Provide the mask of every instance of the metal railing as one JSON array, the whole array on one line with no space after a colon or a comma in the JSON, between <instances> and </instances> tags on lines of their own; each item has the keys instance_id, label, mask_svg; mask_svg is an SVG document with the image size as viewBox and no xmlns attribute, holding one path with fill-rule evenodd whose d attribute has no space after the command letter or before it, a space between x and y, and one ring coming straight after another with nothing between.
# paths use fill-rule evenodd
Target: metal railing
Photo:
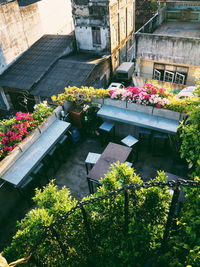
<instances>
[{"instance_id":1,"label":"metal railing","mask_svg":"<svg viewBox=\"0 0 200 267\"><path fill-rule=\"evenodd\" d=\"M55 223L51 224L50 226L43 229L43 233L40 237L38 244L31 248L30 252L32 255L30 261L37 266L45 266L44 263L40 262L40 256L36 249L43 244L43 241L49 238L54 239L54 240L59 248L59 251L63 254L63 258L68 259L68 247L66 246L67 242L68 236L66 236L66 242L63 242L63 236L60 235L60 230L63 225L67 226L70 220L70 216L78 211L81 217L82 224L81 229L84 229L85 233L86 240L84 244L91 253L91 255L96 252L94 251L95 243L95 238L92 231L88 213L87 206L97 203L102 204L103 201L112 199L121 193L124 199L122 208L123 212L122 218L123 224L119 226L125 238L126 234L127 236L130 219L130 200L129 196L131 192L133 192L142 188L147 189L153 187L173 189L173 195L170 203L169 204L169 209L167 215L167 220L165 226L161 243L160 250L161 251L165 250L166 245L172 229L173 220L177 215L177 205L179 205L179 199L180 193L183 187L200 187L200 181L196 181L179 179L177 181L159 182L145 182L142 184L137 184L127 185L122 188L115 190L104 195L80 202L68 212L57 219ZM112 221L108 222L112 224ZM45 247L45 241L44 244Z\"/></svg>"}]
</instances>

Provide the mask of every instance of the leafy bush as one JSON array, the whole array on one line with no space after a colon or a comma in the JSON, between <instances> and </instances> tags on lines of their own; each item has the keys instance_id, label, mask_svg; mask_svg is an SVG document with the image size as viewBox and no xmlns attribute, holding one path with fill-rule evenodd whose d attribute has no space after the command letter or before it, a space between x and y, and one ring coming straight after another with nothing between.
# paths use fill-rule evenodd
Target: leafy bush
<instances>
[{"instance_id":1,"label":"leafy bush","mask_svg":"<svg viewBox=\"0 0 200 267\"><path fill-rule=\"evenodd\" d=\"M176 267L189 266L196 267L200 266L200 188L196 188L186 187L184 190L187 200L183 207L181 211L180 218L178 218L176 224L177 224L177 228L171 235L168 246L168 252L164 253L159 259L156 266L163 266ZM194 180L200 180L200 178L195 177Z\"/></svg>"},{"instance_id":2,"label":"leafy bush","mask_svg":"<svg viewBox=\"0 0 200 267\"><path fill-rule=\"evenodd\" d=\"M182 158L186 159L188 166L191 171L191 175L192 177L196 176L200 176L200 106L194 108L186 122L187 123L182 123L180 126L180 135L182 143L181 144L180 150L180 154Z\"/></svg>"},{"instance_id":3,"label":"leafy bush","mask_svg":"<svg viewBox=\"0 0 200 267\"><path fill-rule=\"evenodd\" d=\"M170 103L165 107L168 109L179 112L190 113L193 109L199 105L200 105L200 101L199 97L195 97L189 98L179 99L174 96L170 98Z\"/></svg>"},{"instance_id":4,"label":"leafy bush","mask_svg":"<svg viewBox=\"0 0 200 267\"><path fill-rule=\"evenodd\" d=\"M65 220L63 217L70 209L76 206L77 202L71 197L68 189L64 188L60 191L52 182L42 191L38 189L34 200L37 205L18 225L19 229L14 237L10 246L4 250L4 255L9 261L13 259L25 256L31 251L34 253L30 261L26 266L37 266L38 260L42 265L51 266L132 266L142 266L160 245L166 221L170 197L167 188L162 188L152 187L147 189L141 187L135 190L128 190L129 198L128 216L129 224L127 229L126 227L124 213L125 206L124 199L124 190L108 198L101 199L101 197L113 190L118 189L125 185L134 183L141 184L143 183L140 177L135 173L133 169L124 164L117 163L112 165L111 169L101 181L102 185L94 195L84 198L83 201L94 199L91 203L84 205L87 217L83 217L83 212L81 208L75 208L74 212L69 214ZM152 181L165 181L165 176L163 172L159 172L157 177ZM87 224L83 224L84 220L87 220ZM50 227L53 222L55 227Z\"/></svg>"}]
</instances>

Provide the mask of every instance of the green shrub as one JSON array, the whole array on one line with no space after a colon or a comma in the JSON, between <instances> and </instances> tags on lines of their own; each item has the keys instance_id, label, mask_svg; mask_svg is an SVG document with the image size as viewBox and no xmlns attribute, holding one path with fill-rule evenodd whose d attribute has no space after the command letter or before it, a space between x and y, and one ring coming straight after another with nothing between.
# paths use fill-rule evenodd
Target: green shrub
<instances>
[{"instance_id":1,"label":"green shrub","mask_svg":"<svg viewBox=\"0 0 200 267\"><path fill-rule=\"evenodd\" d=\"M124 191L103 200L95 199L108 193L112 190L118 189L127 184L143 184L141 178L135 174L134 170L125 164L116 163L112 166L111 171L107 173L102 181L102 185L94 195L83 198L84 201L95 198L93 202L85 205L85 210L87 215L88 229L85 227L83 214L80 208L76 208L74 212L69 214L62 224L58 221L72 208L76 206L77 202L71 197L68 189L64 188L60 191L52 182L42 191L38 189L34 200L37 206L27 214L23 220L18 225L19 229L13 239L11 245L4 250L4 256L10 261L14 259L29 255L30 251L33 252L32 260L24 266L38 266L33 260L37 261L48 266L125 266L141 266L148 258L152 256L156 249L160 246L169 206L170 197L167 188L151 187L147 189L141 187L135 190L129 190L129 217L129 225L127 230L125 226L124 209ZM157 177L152 181L165 181L165 176L163 172L159 172ZM54 228L47 231L47 228L54 222ZM89 238L88 231L90 232L92 238Z\"/></svg>"},{"instance_id":2,"label":"green shrub","mask_svg":"<svg viewBox=\"0 0 200 267\"><path fill-rule=\"evenodd\" d=\"M184 205L181 211L180 217L177 221L177 227L176 231L172 232L171 237L169 241L168 248L168 252L162 255L155 266L165 266L174 267L181 266L179 267L185 266L189 266L196 267L200 266L200 188L196 188L186 187L184 190L187 200ZM197 176L194 180L200 180Z\"/></svg>"},{"instance_id":3,"label":"green shrub","mask_svg":"<svg viewBox=\"0 0 200 267\"><path fill-rule=\"evenodd\" d=\"M179 99L174 96L175 97L170 98L170 103L166 108L174 111L186 113L190 113L193 109L199 105L200 105L200 101L199 97L195 97L189 98Z\"/></svg>"},{"instance_id":4,"label":"green shrub","mask_svg":"<svg viewBox=\"0 0 200 267\"><path fill-rule=\"evenodd\" d=\"M180 154L182 158L186 159L189 169L191 170L190 173L192 177L196 176L200 176L200 106L199 106L195 108L194 108L186 122L181 124L180 127L180 133L181 141Z\"/></svg>"}]
</instances>

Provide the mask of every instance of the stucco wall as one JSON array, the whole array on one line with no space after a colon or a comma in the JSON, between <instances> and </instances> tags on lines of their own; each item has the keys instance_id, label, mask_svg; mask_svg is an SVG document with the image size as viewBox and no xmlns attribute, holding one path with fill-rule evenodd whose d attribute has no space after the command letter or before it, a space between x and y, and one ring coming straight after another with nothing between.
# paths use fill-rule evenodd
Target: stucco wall
<instances>
[{"instance_id":1,"label":"stucco wall","mask_svg":"<svg viewBox=\"0 0 200 267\"><path fill-rule=\"evenodd\" d=\"M75 30L76 40L77 43L77 47L82 50L99 51L106 50L108 45L108 28L100 28L101 36L101 44L99 45L93 45L92 34L92 29L91 27L77 26Z\"/></svg>"},{"instance_id":2,"label":"stucco wall","mask_svg":"<svg viewBox=\"0 0 200 267\"><path fill-rule=\"evenodd\" d=\"M70 33L73 29L73 25L71 11L71 4L70 0L59 0L59 3L53 0L43 0L31 5L21 8L19 8L17 0L4 5L0 5L0 73L2 73L8 66L11 63L22 53L26 50L44 34L65 34Z\"/></svg>"},{"instance_id":3,"label":"stucco wall","mask_svg":"<svg viewBox=\"0 0 200 267\"><path fill-rule=\"evenodd\" d=\"M171 63L191 65L196 66L200 66L200 39L190 38L181 38L158 35L148 34L143 34L139 33L141 34L137 34L137 58L150 59L156 61L162 61Z\"/></svg>"}]
</instances>

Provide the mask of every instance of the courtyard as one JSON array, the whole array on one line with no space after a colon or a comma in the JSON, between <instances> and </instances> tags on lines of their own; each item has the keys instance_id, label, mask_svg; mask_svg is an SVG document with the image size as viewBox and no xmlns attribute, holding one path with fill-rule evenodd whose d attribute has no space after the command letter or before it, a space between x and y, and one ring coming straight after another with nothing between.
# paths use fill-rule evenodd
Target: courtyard
<instances>
[{"instance_id":1,"label":"courtyard","mask_svg":"<svg viewBox=\"0 0 200 267\"><path fill-rule=\"evenodd\" d=\"M72 195L78 200L80 200L89 194L85 164L85 160L89 152L97 153L101 154L107 145L102 146L98 136L89 138L82 133L78 142L72 144L66 155L61 155L65 158L62 163L58 158L58 168L54 175L52 173L52 177L60 189L64 186L70 189ZM15 233L16 229L16 221L22 219L29 210L33 208L32 204L20 195L16 189L14 189L12 185L7 184L1 188L0 201L1 210L0 227L0 234L1 238L0 247L1 250L10 243L12 237ZM187 172L186 166L175 158L172 150L168 144L167 148L164 153L161 150L161 155L155 156L152 150L150 151L146 140L142 140L140 145L137 162L133 163L133 167L136 171L136 173L140 175L143 181L146 181L156 176L157 170L161 170L186 178ZM120 144L120 139L116 138L115 142ZM44 178L42 184L46 185L46 181Z\"/></svg>"}]
</instances>

